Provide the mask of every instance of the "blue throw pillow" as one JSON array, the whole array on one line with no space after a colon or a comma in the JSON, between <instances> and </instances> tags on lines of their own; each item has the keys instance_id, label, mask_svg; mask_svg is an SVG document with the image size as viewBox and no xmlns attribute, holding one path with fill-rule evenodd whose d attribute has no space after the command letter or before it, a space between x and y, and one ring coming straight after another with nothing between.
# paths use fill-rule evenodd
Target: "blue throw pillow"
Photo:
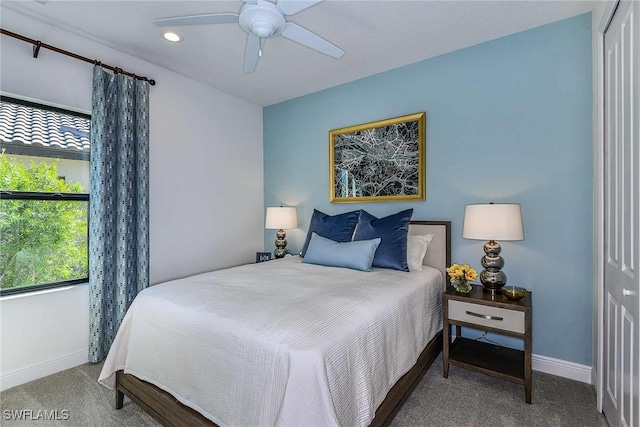
<instances>
[{"instance_id":1,"label":"blue throw pillow","mask_svg":"<svg viewBox=\"0 0 640 427\"><path fill-rule=\"evenodd\" d=\"M341 243L322 237L314 232L311 237L303 263L317 264L327 266L347 268L364 271L370 271L376 250L381 242L379 238L374 239Z\"/></svg>"},{"instance_id":2,"label":"blue throw pillow","mask_svg":"<svg viewBox=\"0 0 640 427\"><path fill-rule=\"evenodd\" d=\"M301 256L305 257L306 253L311 237L314 232L320 236L338 242L348 242L352 240L354 230L357 224L360 211L354 211L332 216L326 214L314 209L314 212L310 222L309 228L305 243L302 250Z\"/></svg>"},{"instance_id":3,"label":"blue throw pillow","mask_svg":"<svg viewBox=\"0 0 640 427\"><path fill-rule=\"evenodd\" d=\"M414 209L410 209L382 218L377 218L363 210L361 211L356 232L354 237L354 241L365 240L376 238L380 238L381 242L376 252L373 262L373 266L404 271L409 271L407 263L407 239L409 224Z\"/></svg>"}]
</instances>

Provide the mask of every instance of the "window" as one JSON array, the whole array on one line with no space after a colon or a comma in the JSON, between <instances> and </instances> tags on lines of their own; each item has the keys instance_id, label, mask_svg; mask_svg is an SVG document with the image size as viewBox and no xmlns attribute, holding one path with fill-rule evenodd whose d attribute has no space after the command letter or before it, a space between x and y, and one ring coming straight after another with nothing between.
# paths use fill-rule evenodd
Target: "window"
<instances>
[{"instance_id":1,"label":"window","mask_svg":"<svg viewBox=\"0 0 640 427\"><path fill-rule=\"evenodd\" d=\"M0 295L4 295L68 285L88 281L89 128L90 116L85 114L2 96L0 100Z\"/></svg>"}]
</instances>

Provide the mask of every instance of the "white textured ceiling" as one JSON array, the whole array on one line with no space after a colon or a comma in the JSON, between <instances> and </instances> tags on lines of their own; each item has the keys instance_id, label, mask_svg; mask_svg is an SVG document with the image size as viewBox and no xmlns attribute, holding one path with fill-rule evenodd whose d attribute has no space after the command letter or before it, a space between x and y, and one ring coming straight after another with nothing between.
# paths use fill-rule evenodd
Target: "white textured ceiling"
<instances>
[{"instance_id":1,"label":"white textured ceiling","mask_svg":"<svg viewBox=\"0 0 640 427\"><path fill-rule=\"evenodd\" d=\"M160 38L161 29L151 23L152 19L183 15L224 12L238 12L242 5L241 1L49 1L44 4L36 1L2 1L1 6L37 18L176 72L261 106L266 106L490 40L591 11L593 2L567 0L545 1L435 1L417 0L409 1L383 0L363 1L327 0L288 18L342 48L346 53L339 61L281 37L266 40L262 56L254 73L243 73L243 67L246 33L236 24L200 25L175 28L184 38L184 42L172 44ZM28 28L14 28L9 20L1 20L2 28L31 37Z\"/></svg>"}]
</instances>

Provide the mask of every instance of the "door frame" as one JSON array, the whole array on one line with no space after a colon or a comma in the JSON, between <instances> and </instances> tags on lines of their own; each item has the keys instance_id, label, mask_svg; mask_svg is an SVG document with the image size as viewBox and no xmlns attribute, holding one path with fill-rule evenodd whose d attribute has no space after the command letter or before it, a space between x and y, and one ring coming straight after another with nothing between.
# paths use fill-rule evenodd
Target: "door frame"
<instances>
[{"instance_id":1,"label":"door frame","mask_svg":"<svg viewBox=\"0 0 640 427\"><path fill-rule=\"evenodd\" d=\"M603 364L604 356L604 259L605 255L604 246L604 183L605 173L604 169L605 101L605 83L604 79L605 61L605 51L604 36L618 6L619 1L607 1L595 34L594 47L596 51L594 73L594 93L595 97L594 108L593 140L594 150L594 188L593 211L594 222L593 226L594 286L593 355L592 382L595 386L597 408L599 412L603 412L604 396L604 368Z\"/></svg>"}]
</instances>

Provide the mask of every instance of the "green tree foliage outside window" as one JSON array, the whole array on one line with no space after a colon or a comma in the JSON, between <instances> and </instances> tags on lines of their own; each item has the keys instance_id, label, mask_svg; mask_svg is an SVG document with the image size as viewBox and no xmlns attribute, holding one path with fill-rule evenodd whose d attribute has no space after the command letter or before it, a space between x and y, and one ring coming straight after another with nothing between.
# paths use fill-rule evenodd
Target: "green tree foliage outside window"
<instances>
[{"instance_id":1,"label":"green tree foliage outside window","mask_svg":"<svg viewBox=\"0 0 640 427\"><path fill-rule=\"evenodd\" d=\"M87 201L63 200L12 200L2 199L0 203L0 288L5 289L17 287L49 283L88 277L88 246L87 235L88 217L87 213L88 205ZM28 165L0 153L0 189L13 192L68 193L85 193L80 183L68 183L58 177L57 161L32 162Z\"/></svg>"}]
</instances>

